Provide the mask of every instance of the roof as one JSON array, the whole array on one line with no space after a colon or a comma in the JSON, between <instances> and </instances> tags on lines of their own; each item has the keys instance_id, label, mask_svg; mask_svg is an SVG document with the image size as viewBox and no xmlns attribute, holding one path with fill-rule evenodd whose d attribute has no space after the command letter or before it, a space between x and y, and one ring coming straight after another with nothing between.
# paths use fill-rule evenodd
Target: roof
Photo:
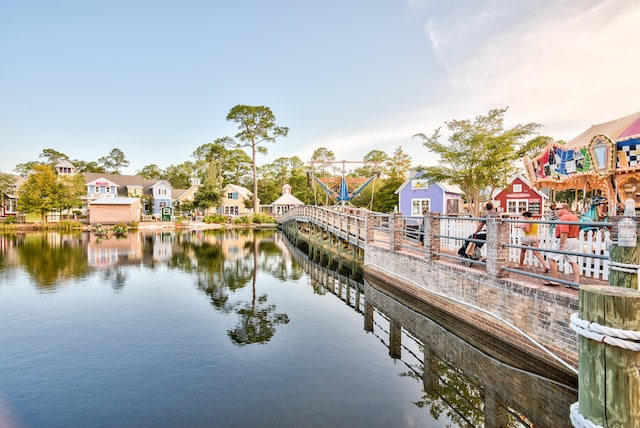
<instances>
[{"instance_id":1,"label":"roof","mask_svg":"<svg viewBox=\"0 0 640 428\"><path fill-rule=\"evenodd\" d=\"M567 148L588 146L592 139L597 135L601 134L609 137L612 141L631 136L640 134L640 112L639 112L611 121L597 125L593 125L588 129L568 142L563 146Z\"/></svg>"},{"instance_id":2,"label":"roof","mask_svg":"<svg viewBox=\"0 0 640 428\"><path fill-rule=\"evenodd\" d=\"M98 179L103 178L114 183L118 186L118 193L127 194L127 186L131 187L134 186L140 186L145 189L148 189L160 182L165 180L151 179L143 179L142 177L135 175L126 175L103 173L82 173L86 183L89 183Z\"/></svg>"},{"instance_id":3,"label":"roof","mask_svg":"<svg viewBox=\"0 0 640 428\"><path fill-rule=\"evenodd\" d=\"M306 205L301 201L290 193L284 193L278 198L273 202L269 205L273 206L280 205L284 206L299 205Z\"/></svg>"},{"instance_id":4,"label":"roof","mask_svg":"<svg viewBox=\"0 0 640 428\"><path fill-rule=\"evenodd\" d=\"M224 188L223 190L226 191L231 190L236 192L244 198L246 199L252 196L253 194L246 188L242 186L238 185L231 184L227 184Z\"/></svg>"},{"instance_id":5,"label":"roof","mask_svg":"<svg viewBox=\"0 0 640 428\"><path fill-rule=\"evenodd\" d=\"M438 182L436 183L431 183L431 185L435 185L439 187L447 193L459 194L461 195L464 193L458 186L442 182ZM416 171L393 193L398 194L413 180L418 179L424 175L424 172L420 171Z\"/></svg>"},{"instance_id":6,"label":"roof","mask_svg":"<svg viewBox=\"0 0 640 428\"><path fill-rule=\"evenodd\" d=\"M93 201L88 204L92 205L131 205L135 203L140 203L140 199L138 198L117 197L115 198L101 198Z\"/></svg>"},{"instance_id":7,"label":"roof","mask_svg":"<svg viewBox=\"0 0 640 428\"><path fill-rule=\"evenodd\" d=\"M173 199L182 201L187 200L193 200L194 195L199 187L198 185L193 185L187 189L171 189L171 198Z\"/></svg>"}]
</instances>

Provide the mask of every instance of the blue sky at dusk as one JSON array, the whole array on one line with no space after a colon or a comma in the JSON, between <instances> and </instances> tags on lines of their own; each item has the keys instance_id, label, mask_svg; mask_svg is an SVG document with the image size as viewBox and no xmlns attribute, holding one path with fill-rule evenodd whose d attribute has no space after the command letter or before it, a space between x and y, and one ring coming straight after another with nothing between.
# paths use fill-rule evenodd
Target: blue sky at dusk
<instances>
[{"instance_id":1,"label":"blue sky at dusk","mask_svg":"<svg viewBox=\"0 0 640 428\"><path fill-rule=\"evenodd\" d=\"M533 122L542 124L541 134L568 141L592 125L640 111L640 85L636 84L640 61L639 2L627 0L433 0L327 0L312 2L283 0L149 1L144 0L78 1L0 0L0 172L12 172L16 164L38 159L44 149L55 149L74 159L96 161L118 147L131 163L125 172L132 174L151 163L163 168L190 160L197 147L237 132L235 125L224 118L236 104L265 105L272 109L279 125L290 127L289 136L267 146L268 156L259 155L259 164L296 155L306 162L319 146L332 150L338 160L359 160L372 149L383 150L391 155L398 146L411 156L414 164L433 164L437 161L413 134L429 133L449 120L470 118L507 106L506 125Z\"/></svg>"}]
</instances>

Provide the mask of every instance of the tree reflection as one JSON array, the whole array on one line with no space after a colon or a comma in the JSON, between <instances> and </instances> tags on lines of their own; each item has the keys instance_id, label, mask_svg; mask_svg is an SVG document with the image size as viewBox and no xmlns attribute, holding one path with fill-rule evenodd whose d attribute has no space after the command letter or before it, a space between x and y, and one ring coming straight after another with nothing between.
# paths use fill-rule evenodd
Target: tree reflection
<instances>
[{"instance_id":1,"label":"tree reflection","mask_svg":"<svg viewBox=\"0 0 640 428\"><path fill-rule=\"evenodd\" d=\"M233 343L239 346L243 346L248 344L259 343L263 344L269 341L275 333L275 326L279 324L285 324L289 322L289 317L285 314L281 314L275 313L276 306L267 304L267 294L257 296L256 280L258 269L258 241L255 237L250 242L253 258L252 281L252 298L251 302L243 303L236 311L240 318L236 328L226 331Z\"/></svg>"},{"instance_id":2,"label":"tree reflection","mask_svg":"<svg viewBox=\"0 0 640 428\"><path fill-rule=\"evenodd\" d=\"M27 234L22 245L18 246L18 256L21 264L37 286L45 290L55 290L56 286L60 279L85 277L89 268L85 247L83 243L81 234L64 235L55 233L45 233L43 234Z\"/></svg>"},{"instance_id":3,"label":"tree reflection","mask_svg":"<svg viewBox=\"0 0 640 428\"><path fill-rule=\"evenodd\" d=\"M435 368L435 371L430 373L428 377L437 379L436 386L431 385L428 391L423 391L423 398L413 403L419 407L428 409L431 416L438 420L445 411L448 418L457 424L456 426L484 426L485 420L484 409L483 392L473 384L469 378L462 372L439 358L435 364L431 364L431 369ZM400 376L413 378L419 381L423 381L424 377L423 371L430 368L420 365L407 372L401 373ZM522 426L516 419L510 418L504 428Z\"/></svg>"},{"instance_id":4,"label":"tree reflection","mask_svg":"<svg viewBox=\"0 0 640 428\"><path fill-rule=\"evenodd\" d=\"M115 266L113 267L107 268L101 271L101 273L103 280L110 282L113 290L115 291L119 291L123 289L127 279L127 276L119 266Z\"/></svg>"}]
</instances>

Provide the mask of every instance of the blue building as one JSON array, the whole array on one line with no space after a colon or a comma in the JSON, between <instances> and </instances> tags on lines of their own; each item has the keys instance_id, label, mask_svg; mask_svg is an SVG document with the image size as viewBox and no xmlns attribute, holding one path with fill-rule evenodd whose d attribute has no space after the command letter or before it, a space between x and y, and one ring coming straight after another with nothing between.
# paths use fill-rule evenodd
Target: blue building
<instances>
[{"instance_id":1,"label":"blue building","mask_svg":"<svg viewBox=\"0 0 640 428\"><path fill-rule=\"evenodd\" d=\"M399 195L399 212L404 216L410 216L421 217L425 211L441 213L446 215L455 214L463 212L463 207L462 192L459 187L443 183L430 183L429 180L423 179L423 172L416 172L407 180L401 185L395 193Z\"/></svg>"}]
</instances>

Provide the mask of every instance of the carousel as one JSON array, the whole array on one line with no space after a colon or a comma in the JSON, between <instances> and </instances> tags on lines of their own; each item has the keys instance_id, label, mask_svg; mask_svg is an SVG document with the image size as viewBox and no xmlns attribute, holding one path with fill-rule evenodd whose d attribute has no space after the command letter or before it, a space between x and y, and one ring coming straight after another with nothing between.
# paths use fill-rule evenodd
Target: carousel
<instances>
[{"instance_id":1,"label":"carousel","mask_svg":"<svg viewBox=\"0 0 640 428\"><path fill-rule=\"evenodd\" d=\"M590 210L587 204L594 205L594 200L606 208L606 213L611 216L616 214L616 208L622 206L629 197L635 200L636 209L640 209L640 112L605 123L592 126L580 135L564 144L551 144L545 148L539 156L533 159L526 156L523 160L532 187L539 190L545 188L554 191L573 190L583 190L584 211Z\"/></svg>"}]
</instances>

